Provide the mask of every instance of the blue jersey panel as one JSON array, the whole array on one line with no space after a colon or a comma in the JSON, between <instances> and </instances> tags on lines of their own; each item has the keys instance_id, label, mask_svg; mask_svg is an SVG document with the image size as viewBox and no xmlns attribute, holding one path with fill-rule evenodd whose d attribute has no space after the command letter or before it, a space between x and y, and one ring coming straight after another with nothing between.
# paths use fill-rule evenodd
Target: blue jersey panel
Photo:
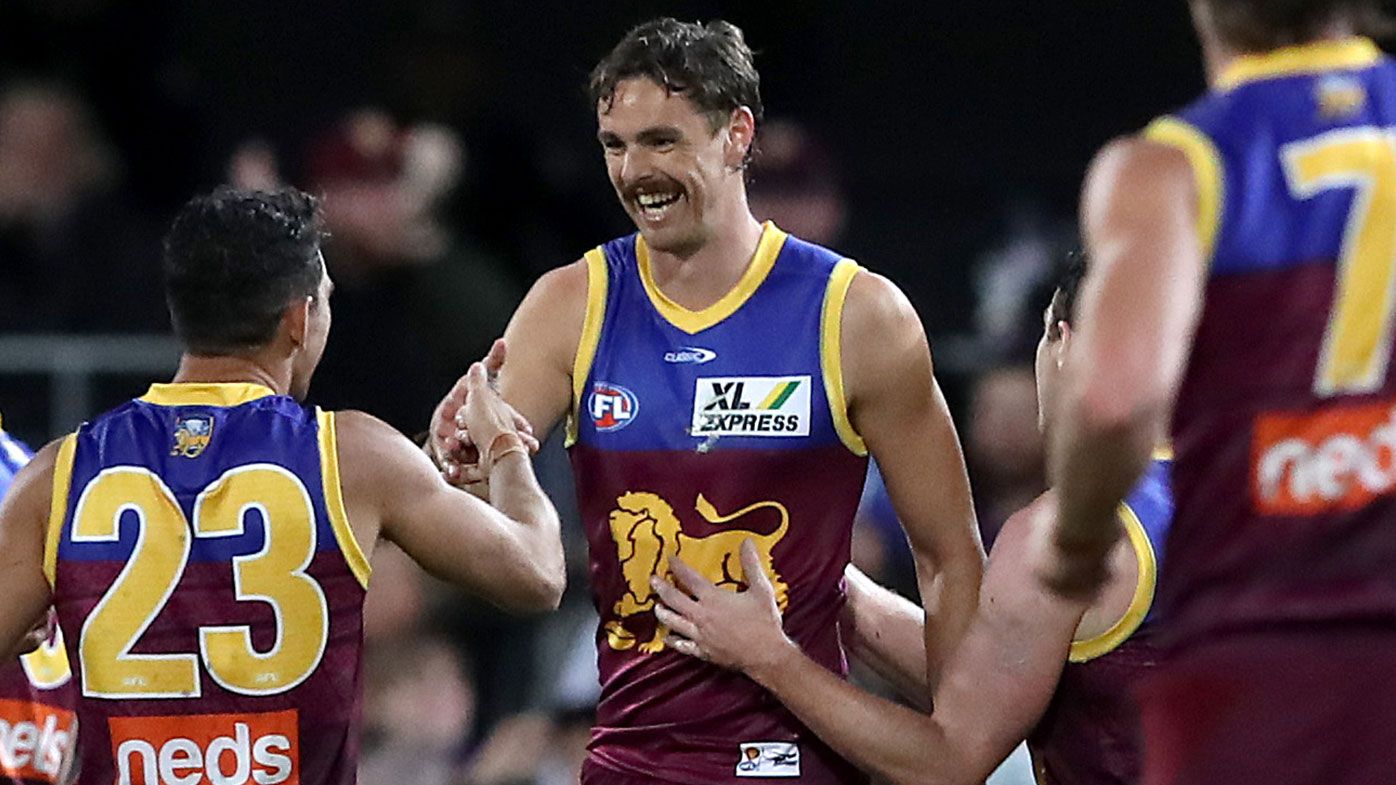
<instances>
[{"instance_id":1,"label":"blue jersey panel","mask_svg":"<svg viewBox=\"0 0 1396 785\"><path fill-rule=\"evenodd\" d=\"M802 449L838 441L825 388L821 358L821 308L832 271L842 257L826 249L786 236L768 275L731 316L693 334L666 320L652 303L638 267L635 234L603 245L608 275L605 318L581 403L579 440L613 450ZM745 421L766 433L756 436L731 433L732 428L716 427L723 435L700 434L705 416L720 426Z\"/></svg>"},{"instance_id":2,"label":"blue jersey panel","mask_svg":"<svg viewBox=\"0 0 1396 785\"><path fill-rule=\"evenodd\" d=\"M1214 275L1281 269L1311 263L1332 264L1338 259L1354 201L1361 191L1353 181L1304 192L1286 160L1304 151L1368 131L1396 134L1396 65L1382 56L1358 68L1293 73L1243 82L1208 94L1176 115L1201 131L1215 146L1222 172L1222 195L1219 226L1212 267Z\"/></svg>"},{"instance_id":3,"label":"blue jersey panel","mask_svg":"<svg viewBox=\"0 0 1396 785\"><path fill-rule=\"evenodd\" d=\"M316 519L316 553L339 549L324 497L316 413L288 397L268 395L235 406L159 405L138 398L79 428L69 496L68 527L86 486L103 471L119 467L143 468L167 484L187 520L192 521L198 495L230 470L254 464L275 465L295 476L306 492ZM257 553L266 544L264 512L255 505L244 512L241 535L193 538L189 562L226 562L237 556ZM110 542L76 541L66 533L59 542L58 561L127 561L140 533L135 510L126 510L118 527L119 539Z\"/></svg>"}]
</instances>

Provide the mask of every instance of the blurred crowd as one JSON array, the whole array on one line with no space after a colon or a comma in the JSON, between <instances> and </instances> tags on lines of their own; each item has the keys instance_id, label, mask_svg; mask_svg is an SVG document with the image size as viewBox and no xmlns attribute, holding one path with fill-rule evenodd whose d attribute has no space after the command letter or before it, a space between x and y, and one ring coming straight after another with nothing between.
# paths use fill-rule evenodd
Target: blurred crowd
<instances>
[{"instance_id":1,"label":"blurred crowd","mask_svg":"<svg viewBox=\"0 0 1396 785\"><path fill-rule=\"evenodd\" d=\"M422 46L402 66L421 77L392 101L350 103L295 131L268 120L272 132L224 139L177 186L153 187L139 176L153 150L121 143L112 120L83 88L91 80L66 78L62 69L14 69L0 74L0 334L154 334L168 331L158 271L162 226L182 198L223 181L247 188L289 183L324 196L330 240L325 253L336 287L332 338L310 395L319 406L368 410L409 434L422 430L437 398L498 334L534 277L629 229L623 213L595 195L601 160L578 160L514 129L475 124L470 113L421 110L460 98L438 70L458 68L460 54L424 32ZM395 784L401 761L411 761L418 783L575 783L597 694L594 654L595 620L586 594L585 544L572 508L570 469L556 439L539 456L541 475L566 516L571 585L561 613L520 622L435 583L390 546L378 549L366 618L365 752L360 776L365 785ZM957 336L931 336L941 379L961 427L986 546L1007 516L1043 490L1043 451L1037 425L1032 355L1059 258L1073 242L1070 226L1041 207L1024 203L1003 216L1002 239L973 265L974 319ZM853 217L838 153L809 121L790 118L766 123L750 181L752 210L802 238L840 248ZM877 579L910 594L916 587L906 544L874 467L856 526L855 561ZM0 406L6 428L37 444L47 440L48 379L0 374ZM140 393L149 378L108 379L99 396L103 407ZM78 26L103 3L60 3Z\"/></svg>"}]
</instances>

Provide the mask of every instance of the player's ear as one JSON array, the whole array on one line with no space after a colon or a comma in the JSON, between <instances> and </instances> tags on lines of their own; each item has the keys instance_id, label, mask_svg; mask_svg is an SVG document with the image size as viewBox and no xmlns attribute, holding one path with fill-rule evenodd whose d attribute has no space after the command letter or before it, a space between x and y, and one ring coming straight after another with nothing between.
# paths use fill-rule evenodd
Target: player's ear
<instances>
[{"instance_id":1,"label":"player's ear","mask_svg":"<svg viewBox=\"0 0 1396 785\"><path fill-rule=\"evenodd\" d=\"M1064 360L1066 353L1068 344L1071 339L1073 332L1068 322L1061 320L1056 324L1060 337L1058 342L1057 355L1057 364L1060 367Z\"/></svg>"},{"instance_id":2,"label":"player's ear","mask_svg":"<svg viewBox=\"0 0 1396 785\"><path fill-rule=\"evenodd\" d=\"M748 107L742 106L732 111L727 124L727 147L725 151L725 162L731 169L740 169L744 167L748 152L754 142L756 127L754 115Z\"/></svg>"},{"instance_id":3,"label":"player's ear","mask_svg":"<svg viewBox=\"0 0 1396 785\"><path fill-rule=\"evenodd\" d=\"M298 348L306 344L310 313L314 300L313 296L306 296L290 303L282 313L282 329L293 346Z\"/></svg>"}]
</instances>

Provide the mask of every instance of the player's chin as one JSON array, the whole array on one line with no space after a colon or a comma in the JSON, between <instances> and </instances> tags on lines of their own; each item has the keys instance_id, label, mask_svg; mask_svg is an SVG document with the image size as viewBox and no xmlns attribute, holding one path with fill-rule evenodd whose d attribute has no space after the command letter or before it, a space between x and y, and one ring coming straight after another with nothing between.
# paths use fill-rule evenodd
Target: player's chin
<instances>
[{"instance_id":1,"label":"player's chin","mask_svg":"<svg viewBox=\"0 0 1396 785\"><path fill-rule=\"evenodd\" d=\"M641 220L636 220L637 227L646 244L654 252L684 254L695 246L694 231L688 222L669 221L662 225L656 226Z\"/></svg>"}]
</instances>

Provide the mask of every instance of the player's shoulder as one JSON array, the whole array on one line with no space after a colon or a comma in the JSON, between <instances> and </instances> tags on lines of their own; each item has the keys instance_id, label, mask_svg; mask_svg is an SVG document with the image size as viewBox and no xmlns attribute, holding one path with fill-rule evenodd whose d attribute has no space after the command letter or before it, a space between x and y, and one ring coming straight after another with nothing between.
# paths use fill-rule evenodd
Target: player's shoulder
<instances>
[{"instance_id":1,"label":"player's shoulder","mask_svg":"<svg viewBox=\"0 0 1396 785\"><path fill-rule=\"evenodd\" d=\"M1012 514L1003 524L994 541L989 557L991 561L1014 560L1025 557L1029 544L1035 533L1050 526L1054 515L1056 502L1054 492L1049 488L1030 503Z\"/></svg>"},{"instance_id":2,"label":"player's shoulder","mask_svg":"<svg viewBox=\"0 0 1396 785\"><path fill-rule=\"evenodd\" d=\"M405 450L416 450L415 445L395 428L377 417L364 411L347 409L331 412L335 443L341 464L346 469L369 468L376 471L378 462L384 462L383 469L391 470L391 458Z\"/></svg>"},{"instance_id":3,"label":"player's shoulder","mask_svg":"<svg viewBox=\"0 0 1396 785\"><path fill-rule=\"evenodd\" d=\"M923 328L913 305L902 290L887 277L860 267L850 281L844 307L844 328L851 340L861 336L873 337L879 334L884 334L890 329L914 329L918 334Z\"/></svg>"},{"instance_id":4,"label":"player's shoulder","mask_svg":"<svg viewBox=\"0 0 1396 785\"><path fill-rule=\"evenodd\" d=\"M1165 130L1171 126L1156 124L1139 133L1118 137L1106 143L1097 154L1091 166L1092 176L1097 177L1105 176L1113 180L1120 180L1143 185L1156 178L1176 176L1190 176L1191 172L1185 142L1174 138Z\"/></svg>"},{"instance_id":5,"label":"player's shoulder","mask_svg":"<svg viewBox=\"0 0 1396 785\"><path fill-rule=\"evenodd\" d=\"M573 262L550 270L536 280L520 305L510 326L511 333L523 328L531 334L545 334L555 332L579 331L586 312L591 290L594 284L605 285L593 281L592 262L584 257Z\"/></svg>"},{"instance_id":6,"label":"player's shoulder","mask_svg":"<svg viewBox=\"0 0 1396 785\"><path fill-rule=\"evenodd\" d=\"M45 445L22 467L16 472L5 494L6 498L22 499L21 503L28 507L39 508L45 506L53 491L53 485L60 453L72 434L54 440Z\"/></svg>"}]
</instances>

